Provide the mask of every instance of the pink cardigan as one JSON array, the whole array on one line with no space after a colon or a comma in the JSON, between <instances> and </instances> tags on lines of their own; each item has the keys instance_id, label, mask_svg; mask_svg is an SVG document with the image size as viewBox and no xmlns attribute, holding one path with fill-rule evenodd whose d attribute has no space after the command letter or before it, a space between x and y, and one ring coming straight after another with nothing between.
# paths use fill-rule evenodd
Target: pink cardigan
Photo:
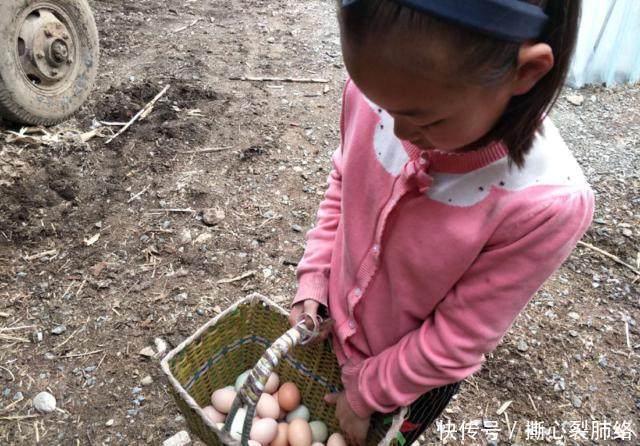
<instances>
[{"instance_id":1,"label":"pink cardigan","mask_svg":"<svg viewBox=\"0 0 640 446\"><path fill-rule=\"evenodd\" d=\"M307 233L307 246L297 271L299 289L293 303L310 298L328 306L335 323L332 340L342 371L342 379L349 404L362 417L376 411L386 413L407 405L432 388L459 381L479 370L487 353L495 349L516 318L545 280L563 263L591 223L595 196L552 122L547 117L522 170L509 166L504 146L497 143L467 154L424 151L394 136L392 117L365 98L350 80L344 91L341 121L341 146L333 155L328 189L318 211L316 226Z\"/></svg>"}]
</instances>

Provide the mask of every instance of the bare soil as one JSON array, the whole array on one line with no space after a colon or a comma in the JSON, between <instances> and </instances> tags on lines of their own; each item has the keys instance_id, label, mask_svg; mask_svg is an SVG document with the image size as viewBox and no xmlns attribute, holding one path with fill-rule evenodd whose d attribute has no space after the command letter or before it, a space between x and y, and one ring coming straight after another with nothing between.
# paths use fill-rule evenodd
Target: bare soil
<instances>
[{"instance_id":1,"label":"bare soil","mask_svg":"<svg viewBox=\"0 0 640 446\"><path fill-rule=\"evenodd\" d=\"M158 444L186 426L169 395L157 361L144 358L137 353L160 337L173 347L226 306L249 293L258 291L286 305L295 292L295 266L304 249L304 233L312 226L330 168L329 156L337 145L340 95L345 75L331 0L158 1L129 2L110 0L93 2L101 39L101 67L97 86L78 116L58 128L88 131L93 121L127 121L168 83L171 87L150 115L109 144L97 136L84 144L70 138L47 146L0 142L0 392L0 444L51 444ZM485 431L498 422L500 444L557 443L526 438L527 420L555 427L565 444L638 444L640 405L640 295L638 274L589 248L580 245L558 273L545 284L480 371L467 381L443 416L460 431L461 423L482 419ZM584 240L638 269L640 245L640 88L629 86L564 92L554 112L555 121L582 165L598 196L596 218ZM246 75L325 78L328 84L230 81L229 77ZM30 398L47 389L56 396L60 410L44 416L32 410ZM630 422L634 434L626 441L614 440L614 423ZM586 439L573 440L567 423L575 420L586 429ZM456 438L449 444L488 444L487 435L479 428L476 440ZM213 225L204 224L202 213L217 208L221 220ZM440 435L434 428L421 442L440 445ZM216 282L252 271L252 276L229 283ZM609 421L609 429L595 436L591 428ZM577 93L586 100L577 107L566 98ZM513 401L501 416L495 413L506 401ZM67 330L56 336L51 330L62 323ZM183 153L218 147L220 152ZM141 386L144 377L152 376L153 384ZM16 129L4 122L0 132ZM32 337L38 331L44 335L40 343Z\"/></svg>"}]
</instances>

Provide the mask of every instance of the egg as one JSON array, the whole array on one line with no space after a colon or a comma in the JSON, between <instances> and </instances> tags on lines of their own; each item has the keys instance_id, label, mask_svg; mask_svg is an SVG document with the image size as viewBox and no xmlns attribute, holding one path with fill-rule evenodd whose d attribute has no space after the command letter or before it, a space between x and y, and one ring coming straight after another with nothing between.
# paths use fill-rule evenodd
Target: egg
<instances>
[{"instance_id":1,"label":"egg","mask_svg":"<svg viewBox=\"0 0 640 446\"><path fill-rule=\"evenodd\" d=\"M299 405L299 406L287 414L286 419L289 423L295 419L302 419L306 421L308 421L310 417L310 413L308 408L307 407L303 405Z\"/></svg>"},{"instance_id":2,"label":"egg","mask_svg":"<svg viewBox=\"0 0 640 446\"><path fill-rule=\"evenodd\" d=\"M328 439L326 443L326 446L346 446L347 444L344 437L339 433L333 433Z\"/></svg>"},{"instance_id":3,"label":"egg","mask_svg":"<svg viewBox=\"0 0 640 446\"><path fill-rule=\"evenodd\" d=\"M259 417L264 418L270 418L275 419L279 416L280 412L280 408L278 403L275 398L271 395L267 393L262 393L256 407L256 412Z\"/></svg>"},{"instance_id":4,"label":"egg","mask_svg":"<svg viewBox=\"0 0 640 446\"><path fill-rule=\"evenodd\" d=\"M295 419L289 424L288 431L288 435L287 435L290 446L310 446L312 442L312 434L309 425L305 420L301 419Z\"/></svg>"},{"instance_id":5,"label":"egg","mask_svg":"<svg viewBox=\"0 0 640 446\"><path fill-rule=\"evenodd\" d=\"M314 443L322 443L326 441L328 437L328 429L325 423L321 421L317 420L309 423L312 434L312 438Z\"/></svg>"},{"instance_id":6,"label":"egg","mask_svg":"<svg viewBox=\"0 0 640 446\"><path fill-rule=\"evenodd\" d=\"M323 443L319 442L315 442L314 444L313 442L311 446L326 446Z\"/></svg>"},{"instance_id":7,"label":"egg","mask_svg":"<svg viewBox=\"0 0 640 446\"><path fill-rule=\"evenodd\" d=\"M272 394L278 390L279 382L279 376L275 373L271 373L265 385L264 390L266 392L270 394Z\"/></svg>"},{"instance_id":8,"label":"egg","mask_svg":"<svg viewBox=\"0 0 640 446\"><path fill-rule=\"evenodd\" d=\"M241 389L249 375L251 371L251 369L249 369L244 372L237 377L235 383L234 390L237 392Z\"/></svg>"},{"instance_id":9,"label":"egg","mask_svg":"<svg viewBox=\"0 0 640 446\"><path fill-rule=\"evenodd\" d=\"M254 440L249 439L248 442L248 446L262 446L261 443L258 442Z\"/></svg>"},{"instance_id":10,"label":"egg","mask_svg":"<svg viewBox=\"0 0 640 446\"><path fill-rule=\"evenodd\" d=\"M270 446L289 446L288 439L288 424L283 422L278 424L278 431L275 439L271 442Z\"/></svg>"},{"instance_id":11,"label":"egg","mask_svg":"<svg viewBox=\"0 0 640 446\"><path fill-rule=\"evenodd\" d=\"M263 445L266 445L270 443L275 439L278 432L278 423L274 419L268 418L263 418L254 423L251 429L250 434L250 439L257 441Z\"/></svg>"},{"instance_id":12,"label":"egg","mask_svg":"<svg viewBox=\"0 0 640 446\"><path fill-rule=\"evenodd\" d=\"M230 432L231 437L237 440L239 440L241 437L246 416L247 412L246 408L242 407L239 408L234 417L231 425Z\"/></svg>"},{"instance_id":13,"label":"egg","mask_svg":"<svg viewBox=\"0 0 640 446\"><path fill-rule=\"evenodd\" d=\"M236 396L236 392L234 391L233 387L229 386L221 389L216 390L212 395L211 399L212 405L215 409L224 414L227 414L230 410L233 402Z\"/></svg>"},{"instance_id":14,"label":"egg","mask_svg":"<svg viewBox=\"0 0 640 446\"><path fill-rule=\"evenodd\" d=\"M288 412L293 410L297 408L300 404L301 399L301 395L296 385L292 382L285 382L280 388L278 392L278 401L280 406L283 410Z\"/></svg>"},{"instance_id":15,"label":"egg","mask_svg":"<svg viewBox=\"0 0 640 446\"><path fill-rule=\"evenodd\" d=\"M206 407L202 409L202 410L209 420L210 420L214 423L224 422L226 417L225 418L225 414L222 413L217 410L212 406L206 406Z\"/></svg>"}]
</instances>

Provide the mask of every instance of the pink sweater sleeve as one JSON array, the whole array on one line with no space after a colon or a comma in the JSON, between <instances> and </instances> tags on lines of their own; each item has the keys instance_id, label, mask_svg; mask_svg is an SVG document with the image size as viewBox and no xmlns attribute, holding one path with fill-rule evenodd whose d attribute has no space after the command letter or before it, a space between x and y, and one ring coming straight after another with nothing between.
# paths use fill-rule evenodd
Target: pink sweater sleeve
<instances>
[{"instance_id":1,"label":"pink sweater sleeve","mask_svg":"<svg viewBox=\"0 0 640 446\"><path fill-rule=\"evenodd\" d=\"M480 369L486 354L495 349L518 315L545 280L556 270L569 255L590 224L593 215L594 199L591 190L579 190L529 205L512 218L507 218L496 231L490 243L420 327L408 333L396 344L358 364L348 363L343 367L342 378L348 400L354 411L363 417L374 411L388 413L401 406L406 406L431 389L462 380Z\"/></svg>"},{"instance_id":2,"label":"pink sweater sleeve","mask_svg":"<svg viewBox=\"0 0 640 446\"><path fill-rule=\"evenodd\" d=\"M324 198L319 207L315 226L306 235L306 246L304 254L297 268L298 289L292 305L303 300L313 299L327 306L329 275L332 253L335 236L341 214L341 180L342 150L340 146L332 156L333 167L328 178L328 187L325 193Z\"/></svg>"}]
</instances>

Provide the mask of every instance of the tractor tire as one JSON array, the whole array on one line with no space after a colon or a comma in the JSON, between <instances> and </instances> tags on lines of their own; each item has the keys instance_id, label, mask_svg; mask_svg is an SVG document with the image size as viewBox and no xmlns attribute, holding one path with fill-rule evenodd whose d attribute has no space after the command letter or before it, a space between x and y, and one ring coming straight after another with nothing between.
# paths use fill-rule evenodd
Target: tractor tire
<instances>
[{"instance_id":1,"label":"tractor tire","mask_svg":"<svg viewBox=\"0 0 640 446\"><path fill-rule=\"evenodd\" d=\"M86 100L93 86L97 74L99 46L97 28L90 8L86 0L0 0L0 116L17 123L51 125L64 121L76 112Z\"/></svg>"}]
</instances>

